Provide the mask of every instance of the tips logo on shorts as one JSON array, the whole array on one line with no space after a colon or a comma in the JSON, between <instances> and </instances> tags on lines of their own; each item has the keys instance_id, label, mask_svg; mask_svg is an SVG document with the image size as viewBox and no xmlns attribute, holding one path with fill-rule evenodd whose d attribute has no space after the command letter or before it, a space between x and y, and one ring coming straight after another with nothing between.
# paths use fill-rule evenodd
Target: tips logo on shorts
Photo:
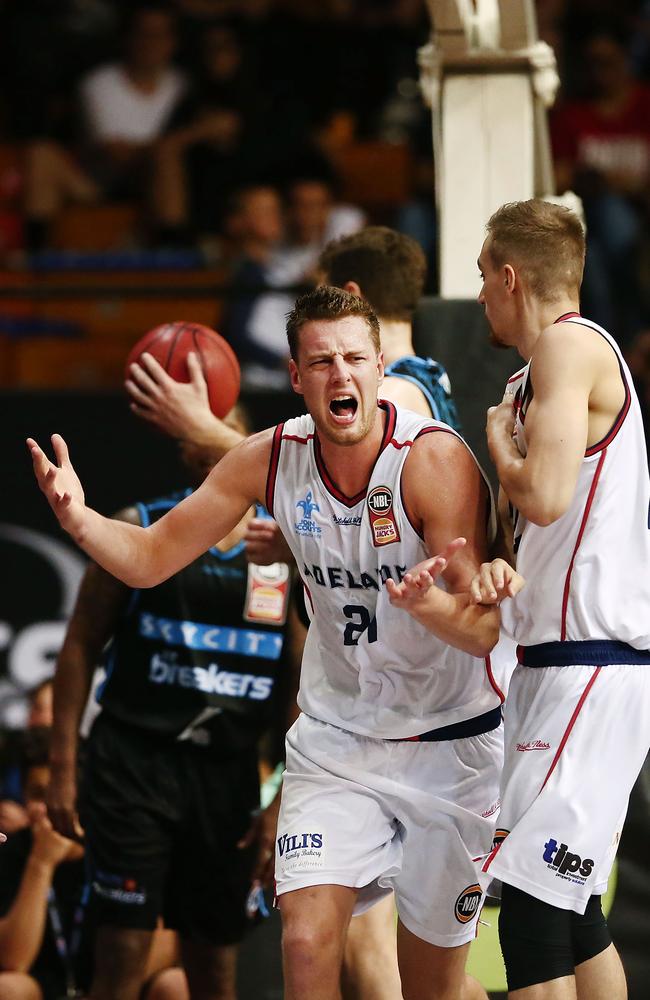
<instances>
[{"instance_id":1,"label":"tips logo on shorts","mask_svg":"<svg viewBox=\"0 0 650 1000\"><path fill-rule=\"evenodd\" d=\"M456 919L463 924L469 923L479 911L481 901L483 894L482 890L479 884L473 884L464 889L458 897L456 901L454 910Z\"/></svg>"},{"instance_id":2,"label":"tips logo on shorts","mask_svg":"<svg viewBox=\"0 0 650 1000\"><path fill-rule=\"evenodd\" d=\"M320 536L322 529L315 522L311 516L314 511L320 511L319 504L313 500L312 490L308 490L305 497L296 502L296 508L302 509L303 517L295 525L295 529L297 534L312 536Z\"/></svg>"},{"instance_id":3,"label":"tips logo on shorts","mask_svg":"<svg viewBox=\"0 0 650 1000\"><path fill-rule=\"evenodd\" d=\"M584 884L592 873L595 863L593 859L583 858L577 854L571 853L565 843L558 844L554 838L550 838L544 845L543 859L549 869L554 870L557 877L579 884Z\"/></svg>"},{"instance_id":4,"label":"tips logo on shorts","mask_svg":"<svg viewBox=\"0 0 650 1000\"><path fill-rule=\"evenodd\" d=\"M373 536L373 545L377 547L400 541L400 536L393 508L393 497L392 492L387 486L377 486L367 496L367 503Z\"/></svg>"}]
</instances>

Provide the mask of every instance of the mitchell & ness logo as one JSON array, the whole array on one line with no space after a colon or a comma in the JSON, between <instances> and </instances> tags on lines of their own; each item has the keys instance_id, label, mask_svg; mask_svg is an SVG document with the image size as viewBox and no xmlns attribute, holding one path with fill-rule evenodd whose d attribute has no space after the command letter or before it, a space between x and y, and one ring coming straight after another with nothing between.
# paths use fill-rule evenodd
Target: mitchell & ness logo
<instances>
[{"instance_id":1,"label":"mitchell & ness logo","mask_svg":"<svg viewBox=\"0 0 650 1000\"><path fill-rule=\"evenodd\" d=\"M550 749L550 744L545 741L536 740L523 743L517 743L516 748L517 751L522 752L537 750L546 750Z\"/></svg>"}]
</instances>

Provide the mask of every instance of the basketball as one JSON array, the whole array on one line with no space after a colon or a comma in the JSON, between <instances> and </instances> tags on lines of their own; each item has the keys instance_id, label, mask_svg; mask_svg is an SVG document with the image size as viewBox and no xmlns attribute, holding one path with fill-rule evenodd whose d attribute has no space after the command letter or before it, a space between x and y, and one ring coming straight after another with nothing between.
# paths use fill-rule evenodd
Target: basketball
<instances>
[{"instance_id":1,"label":"basketball","mask_svg":"<svg viewBox=\"0 0 650 1000\"><path fill-rule=\"evenodd\" d=\"M188 382L190 378L187 362L187 353L194 352L199 358L208 387L210 408L217 417L222 418L231 410L238 398L240 386L240 368L234 352L222 336L210 328L200 324L177 321L161 325L149 331L131 349L126 362L126 375L130 379L129 366L137 362L142 354L146 352L152 355L172 378L180 382Z\"/></svg>"}]
</instances>

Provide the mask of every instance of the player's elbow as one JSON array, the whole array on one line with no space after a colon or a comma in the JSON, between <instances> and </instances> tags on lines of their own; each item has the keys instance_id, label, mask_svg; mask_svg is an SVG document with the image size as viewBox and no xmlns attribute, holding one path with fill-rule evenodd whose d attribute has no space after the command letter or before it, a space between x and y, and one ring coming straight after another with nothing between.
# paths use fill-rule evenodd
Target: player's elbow
<instances>
[{"instance_id":1,"label":"player's elbow","mask_svg":"<svg viewBox=\"0 0 650 1000\"><path fill-rule=\"evenodd\" d=\"M518 507L521 514L530 522L540 527L549 526L561 518L567 511L570 505L572 493L564 484L560 484L550 489L532 490L529 495Z\"/></svg>"}]
</instances>

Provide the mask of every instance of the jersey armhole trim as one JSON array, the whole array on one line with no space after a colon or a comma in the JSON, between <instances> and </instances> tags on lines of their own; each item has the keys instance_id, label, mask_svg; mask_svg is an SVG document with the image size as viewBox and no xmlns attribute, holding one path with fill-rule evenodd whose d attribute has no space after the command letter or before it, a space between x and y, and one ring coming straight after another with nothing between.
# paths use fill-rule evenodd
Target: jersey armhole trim
<instances>
[{"instance_id":1,"label":"jersey armhole trim","mask_svg":"<svg viewBox=\"0 0 650 1000\"><path fill-rule=\"evenodd\" d=\"M607 452L606 447L602 452L595 471L586 502L578 534L565 579L563 591L561 618L561 628L560 641L566 641L566 624L572 572L576 556L584 533L604 462Z\"/></svg>"},{"instance_id":2,"label":"jersey armhole trim","mask_svg":"<svg viewBox=\"0 0 650 1000\"><path fill-rule=\"evenodd\" d=\"M273 516L273 509L276 483L284 424L284 421L276 426L273 436L265 493L265 503L266 509L271 517Z\"/></svg>"}]
</instances>

